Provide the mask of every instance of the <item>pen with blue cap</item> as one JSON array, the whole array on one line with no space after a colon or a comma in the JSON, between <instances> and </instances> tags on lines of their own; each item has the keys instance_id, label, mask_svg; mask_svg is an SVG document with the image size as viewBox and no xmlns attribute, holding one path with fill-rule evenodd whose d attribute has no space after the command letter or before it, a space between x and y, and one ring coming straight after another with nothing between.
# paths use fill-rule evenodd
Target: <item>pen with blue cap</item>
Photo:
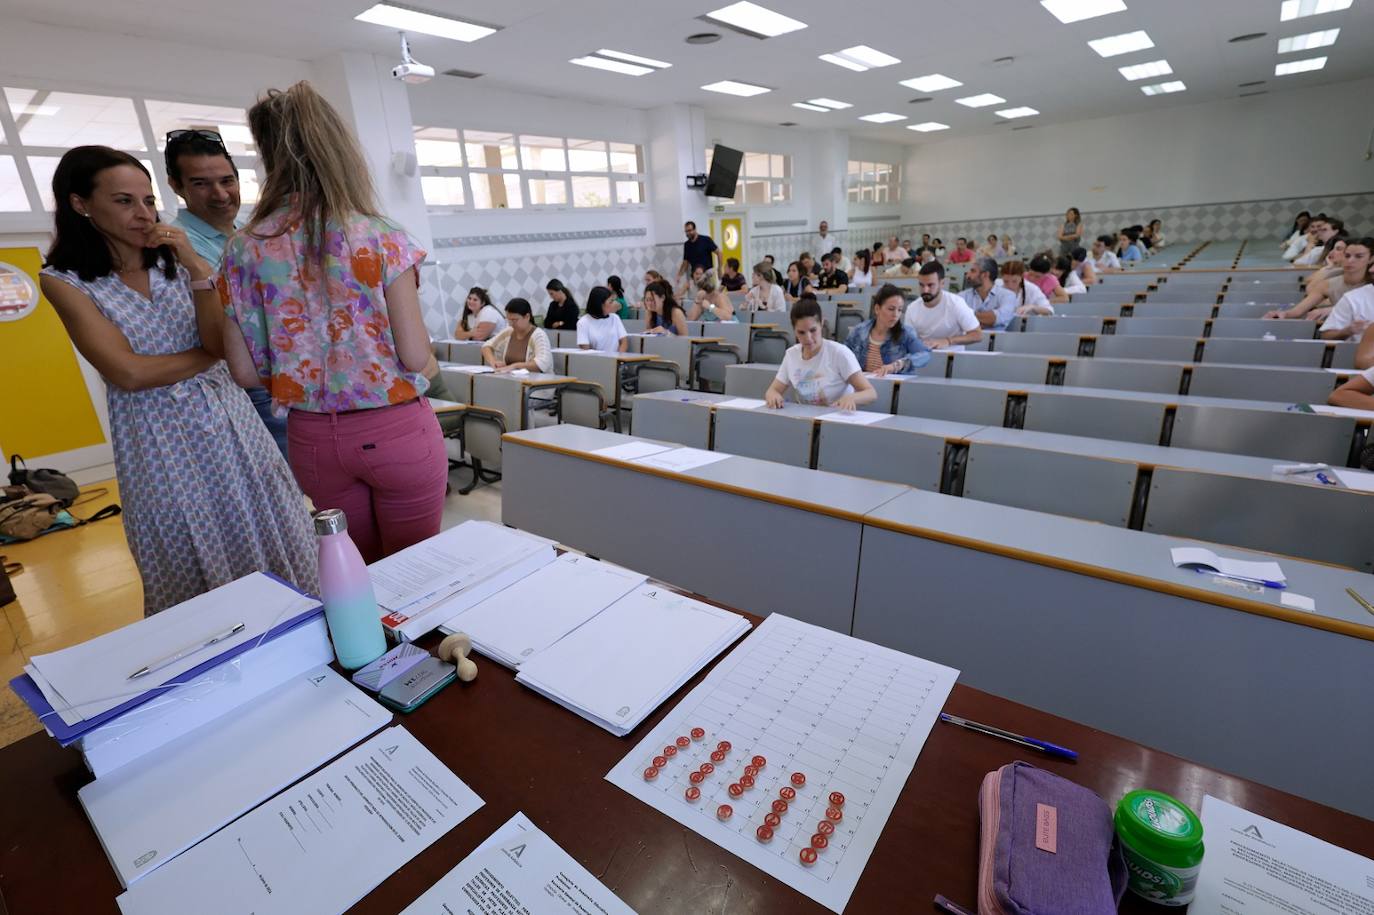
<instances>
[{"instance_id":1,"label":"pen with blue cap","mask_svg":"<svg viewBox=\"0 0 1374 915\"><path fill-rule=\"evenodd\" d=\"M942 721L981 733L996 737L1034 749L1049 755L1069 760L1075 760L1079 757L1075 751L1052 743L1021 735L988 725L972 721L942 712L939 717Z\"/></svg>"}]
</instances>

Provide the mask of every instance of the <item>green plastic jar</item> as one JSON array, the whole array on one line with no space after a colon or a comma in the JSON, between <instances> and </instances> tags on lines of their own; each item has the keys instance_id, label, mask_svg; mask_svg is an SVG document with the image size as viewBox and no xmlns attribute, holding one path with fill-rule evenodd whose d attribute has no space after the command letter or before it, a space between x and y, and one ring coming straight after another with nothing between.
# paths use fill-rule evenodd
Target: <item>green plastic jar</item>
<instances>
[{"instance_id":1,"label":"green plastic jar","mask_svg":"<svg viewBox=\"0 0 1374 915\"><path fill-rule=\"evenodd\" d=\"M1166 794L1148 790L1138 790L1126 794L1118 804L1114 817L1115 831L1121 842L1128 871L1128 887L1134 893L1154 903L1172 907L1185 907L1193 898L1204 853L1203 830L1200 819L1188 806Z\"/></svg>"}]
</instances>

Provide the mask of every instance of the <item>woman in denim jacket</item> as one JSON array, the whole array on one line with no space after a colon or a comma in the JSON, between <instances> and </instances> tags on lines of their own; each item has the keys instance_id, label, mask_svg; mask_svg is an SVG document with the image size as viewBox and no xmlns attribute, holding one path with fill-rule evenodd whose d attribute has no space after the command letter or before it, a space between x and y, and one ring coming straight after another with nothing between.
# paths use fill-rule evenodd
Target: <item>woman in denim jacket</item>
<instances>
[{"instance_id":1,"label":"woman in denim jacket","mask_svg":"<svg viewBox=\"0 0 1374 915\"><path fill-rule=\"evenodd\" d=\"M854 354L864 371L878 376L909 373L927 364L931 357L930 351L918 338L913 330L901 320L905 300L901 289L893 284L886 284L875 293L871 302L870 318L852 329L845 343Z\"/></svg>"}]
</instances>

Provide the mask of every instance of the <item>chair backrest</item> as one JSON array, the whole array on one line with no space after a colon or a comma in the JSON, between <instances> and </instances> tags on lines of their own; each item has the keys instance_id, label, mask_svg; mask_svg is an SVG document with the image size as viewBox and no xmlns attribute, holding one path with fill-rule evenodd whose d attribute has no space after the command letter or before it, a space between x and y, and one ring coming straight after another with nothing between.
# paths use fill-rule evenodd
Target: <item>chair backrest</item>
<instances>
[{"instance_id":1,"label":"chair backrest","mask_svg":"<svg viewBox=\"0 0 1374 915\"><path fill-rule=\"evenodd\" d=\"M495 469L499 467L501 462L501 440L506 431L504 416L500 411L479 407L470 406L462 413L462 428L464 447L468 454L480 461L486 468Z\"/></svg>"},{"instance_id":2,"label":"chair backrest","mask_svg":"<svg viewBox=\"0 0 1374 915\"><path fill-rule=\"evenodd\" d=\"M608 416L605 397L600 385L584 382L574 382L560 386L556 394L556 414L558 422L598 429L606 428Z\"/></svg>"},{"instance_id":3,"label":"chair backrest","mask_svg":"<svg viewBox=\"0 0 1374 915\"><path fill-rule=\"evenodd\" d=\"M635 390L640 394L681 388L681 374L677 365L668 361L634 362L634 373L637 384Z\"/></svg>"},{"instance_id":4,"label":"chair backrest","mask_svg":"<svg viewBox=\"0 0 1374 915\"><path fill-rule=\"evenodd\" d=\"M721 344L703 344L697 348L694 360L694 375L698 389L721 392L725 390L726 366L742 364L744 360L736 346Z\"/></svg>"},{"instance_id":5,"label":"chair backrest","mask_svg":"<svg viewBox=\"0 0 1374 915\"><path fill-rule=\"evenodd\" d=\"M853 328L862 323L866 318L861 310L845 308L838 312L835 323L835 339L839 341L846 340Z\"/></svg>"},{"instance_id":6,"label":"chair backrest","mask_svg":"<svg viewBox=\"0 0 1374 915\"><path fill-rule=\"evenodd\" d=\"M780 364L787 350L791 344L791 340L786 334L779 331L761 330L755 332L751 343L750 361L757 363Z\"/></svg>"}]
</instances>

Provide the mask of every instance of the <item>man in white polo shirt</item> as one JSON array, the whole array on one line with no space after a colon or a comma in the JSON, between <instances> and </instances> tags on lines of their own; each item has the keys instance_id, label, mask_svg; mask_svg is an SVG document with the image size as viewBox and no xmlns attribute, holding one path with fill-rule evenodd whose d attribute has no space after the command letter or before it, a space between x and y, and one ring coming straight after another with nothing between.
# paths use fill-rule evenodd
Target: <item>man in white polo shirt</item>
<instances>
[{"instance_id":1,"label":"man in white polo shirt","mask_svg":"<svg viewBox=\"0 0 1374 915\"><path fill-rule=\"evenodd\" d=\"M1116 241L1111 235L1100 235L1093 241L1091 251L1088 259L1097 273L1118 272L1122 269L1119 258L1112 249Z\"/></svg>"},{"instance_id":2,"label":"man in white polo shirt","mask_svg":"<svg viewBox=\"0 0 1374 915\"><path fill-rule=\"evenodd\" d=\"M938 261L931 261L920 268L918 281L921 298L908 304L904 318L905 323L910 326L922 343L931 349L944 349L976 343L983 339L980 322L966 302L943 288L944 268Z\"/></svg>"},{"instance_id":3,"label":"man in white polo shirt","mask_svg":"<svg viewBox=\"0 0 1374 915\"><path fill-rule=\"evenodd\" d=\"M818 234L814 236L811 242L811 249L817 259L829 253L839 244L836 237L829 232L828 220L820 220Z\"/></svg>"}]
</instances>

